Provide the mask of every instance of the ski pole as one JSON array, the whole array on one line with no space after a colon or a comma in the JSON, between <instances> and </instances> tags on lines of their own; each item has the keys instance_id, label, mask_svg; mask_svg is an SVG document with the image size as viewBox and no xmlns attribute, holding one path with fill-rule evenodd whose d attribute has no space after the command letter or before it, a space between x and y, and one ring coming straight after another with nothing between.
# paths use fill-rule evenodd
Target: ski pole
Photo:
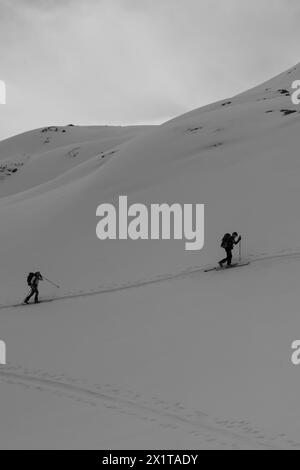
<instances>
[{"instance_id":1,"label":"ski pole","mask_svg":"<svg viewBox=\"0 0 300 470\"><path fill-rule=\"evenodd\" d=\"M43 278L45 280L55 287L59 289L61 287L59 286L51 281L52 280L47 279L44 275Z\"/></svg>"},{"instance_id":2,"label":"ski pole","mask_svg":"<svg viewBox=\"0 0 300 470\"><path fill-rule=\"evenodd\" d=\"M242 258L242 250L241 241L240 239L239 246L239 261L241 264Z\"/></svg>"}]
</instances>

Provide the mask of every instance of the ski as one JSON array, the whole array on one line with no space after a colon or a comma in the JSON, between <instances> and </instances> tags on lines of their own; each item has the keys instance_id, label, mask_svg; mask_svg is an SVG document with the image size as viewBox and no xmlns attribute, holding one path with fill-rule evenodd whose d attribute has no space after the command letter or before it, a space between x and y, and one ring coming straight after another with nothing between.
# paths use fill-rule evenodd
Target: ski
<instances>
[{"instance_id":1,"label":"ski","mask_svg":"<svg viewBox=\"0 0 300 470\"><path fill-rule=\"evenodd\" d=\"M46 303L50 303L55 301L57 299L48 299L44 300L38 301L40 302L36 304L33 302L34 303L29 303L27 304L23 302L18 304L6 305L0 305L0 309L18 308L23 307L36 306L40 304Z\"/></svg>"},{"instance_id":2,"label":"ski","mask_svg":"<svg viewBox=\"0 0 300 470\"><path fill-rule=\"evenodd\" d=\"M229 269L232 269L240 267L248 266L251 263L249 262L245 262L243 263L237 263L233 264L229 267L225 267L223 268L219 267L219 266L207 269L204 272L206 273L214 271L220 272L218 271L225 271Z\"/></svg>"}]
</instances>

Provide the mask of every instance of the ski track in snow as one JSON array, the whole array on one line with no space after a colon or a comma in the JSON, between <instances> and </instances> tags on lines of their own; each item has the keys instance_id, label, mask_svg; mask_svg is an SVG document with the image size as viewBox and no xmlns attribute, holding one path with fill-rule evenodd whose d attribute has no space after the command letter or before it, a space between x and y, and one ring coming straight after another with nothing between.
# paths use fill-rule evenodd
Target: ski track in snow
<instances>
[{"instance_id":1,"label":"ski track in snow","mask_svg":"<svg viewBox=\"0 0 300 470\"><path fill-rule=\"evenodd\" d=\"M72 292L67 293L57 297L42 299L41 303L56 302L71 299L88 297L102 294L111 293L143 287L154 284L158 284L172 280L185 278L195 274L203 273L207 276L212 273L215 274L215 270L210 273L205 273L205 270L211 266L207 265L205 266L192 266L176 273L163 274L149 278L143 278L134 282L128 282L120 284L112 284L108 286L104 286L86 291L85 290ZM274 261L287 260L291 259L300 261L300 251L292 251L282 250L282 252L271 255L263 252L260 256L252 257L250 256L245 260L250 262L250 266L265 261ZM21 307L28 308L27 305L20 304L8 305L0 304L0 310Z\"/></svg>"},{"instance_id":2,"label":"ski track in snow","mask_svg":"<svg viewBox=\"0 0 300 470\"><path fill-rule=\"evenodd\" d=\"M169 403L156 397L146 398L130 390L122 390L117 386L107 384L103 385L90 383L86 380L76 379L69 377L64 374L52 374L39 370L30 370L21 366L16 366L8 364L4 370L0 369L0 381L13 385L16 385L28 390L36 390L41 392L50 393L65 399L70 399L79 403L99 409L104 408L120 415L131 416L162 428L186 433L199 441L199 448L213 447L214 448L238 450L245 449L270 450L291 449L300 449L300 444L288 438L285 434L268 435L254 428L247 420L241 421L219 420L201 411L188 409L180 403Z\"/></svg>"}]
</instances>

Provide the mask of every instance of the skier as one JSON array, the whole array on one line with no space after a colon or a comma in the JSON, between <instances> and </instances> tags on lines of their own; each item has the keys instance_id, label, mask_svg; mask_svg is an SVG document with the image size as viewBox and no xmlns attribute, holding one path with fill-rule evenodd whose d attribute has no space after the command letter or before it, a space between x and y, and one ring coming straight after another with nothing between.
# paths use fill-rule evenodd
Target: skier
<instances>
[{"instance_id":1,"label":"skier","mask_svg":"<svg viewBox=\"0 0 300 470\"><path fill-rule=\"evenodd\" d=\"M27 281L28 285L32 288L29 294L24 301L25 304L28 304L30 299L34 296L35 296L34 301L36 304L40 303L39 300L39 292L38 288L40 280L41 281L43 281L43 278L40 272L35 272L37 273L30 273L28 276Z\"/></svg>"},{"instance_id":2,"label":"skier","mask_svg":"<svg viewBox=\"0 0 300 470\"><path fill-rule=\"evenodd\" d=\"M230 267L232 263L232 259L233 255L232 256L232 251L235 245L239 244L242 238L240 235L238 238L238 234L239 233L235 232L231 235L229 234L224 235L222 242L221 247L225 249L227 257L222 260L219 263L220 268L223 268L223 264L227 262L227 266Z\"/></svg>"}]
</instances>

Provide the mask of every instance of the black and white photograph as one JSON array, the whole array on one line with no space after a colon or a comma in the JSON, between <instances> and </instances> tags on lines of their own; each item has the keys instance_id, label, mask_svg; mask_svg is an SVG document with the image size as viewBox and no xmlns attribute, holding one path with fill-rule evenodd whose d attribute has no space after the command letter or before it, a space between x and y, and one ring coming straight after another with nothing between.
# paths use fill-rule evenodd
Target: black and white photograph
<instances>
[{"instance_id":1,"label":"black and white photograph","mask_svg":"<svg viewBox=\"0 0 300 470\"><path fill-rule=\"evenodd\" d=\"M294 0L0 0L0 450L97 451L97 465L135 468L141 465L201 465L201 450L300 450L300 1Z\"/></svg>"}]
</instances>

